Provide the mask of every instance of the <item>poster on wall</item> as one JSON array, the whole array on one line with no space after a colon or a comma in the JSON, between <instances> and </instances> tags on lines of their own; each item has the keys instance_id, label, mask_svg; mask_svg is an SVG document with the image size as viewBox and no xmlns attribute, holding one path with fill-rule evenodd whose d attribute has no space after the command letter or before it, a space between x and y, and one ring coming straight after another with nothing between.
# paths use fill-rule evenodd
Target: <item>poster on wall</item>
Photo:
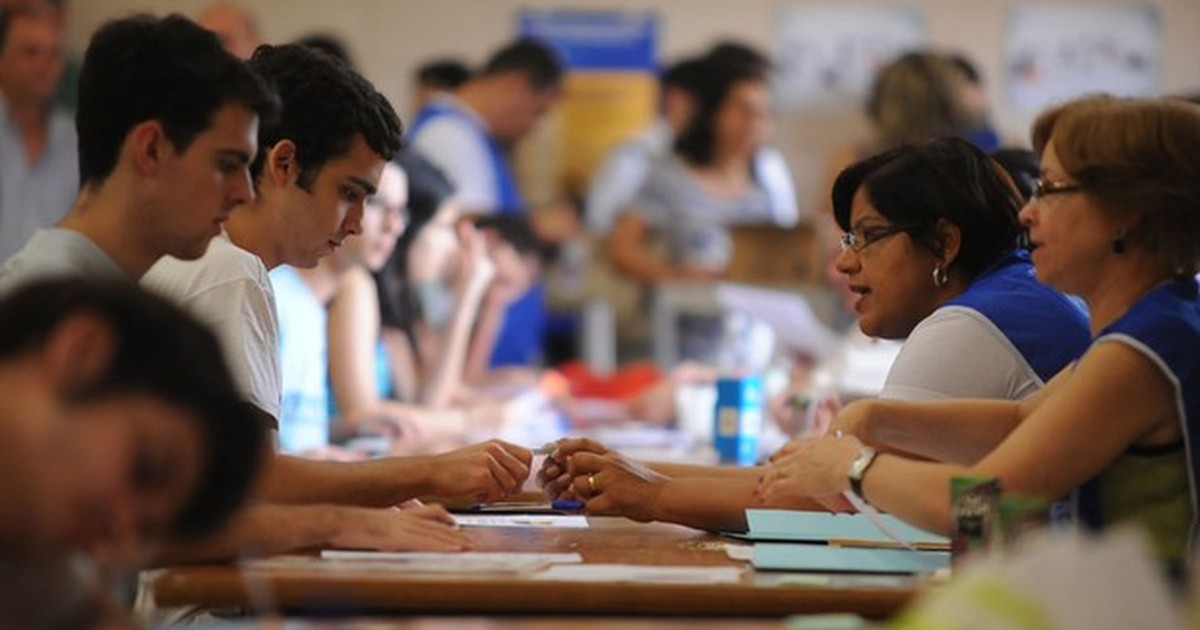
<instances>
[{"instance_id":1,"label":"poster on wall","mask_svg":"<svg viewBox=\"0 0 1200 630\"><path fill-rule=\"evenodd\" d=\"M657 70L658 18L654 13L640 12L545 10L525 10L520 13L519 30L521 36L535 37L550 44L560 53L568 70L561 99L551 116L543 137L545 146L542 175L553 172L553 187L561 194L578 195L582 193L593 169L612 146L642 130L652 122L657 108Z\"/></svg>"},{"instance_id":2,"label":"poster on wall","mask_svg":"<svg viewBox=\"0 0 1200 630\"><path fill-rule=\"evenodd\" d=\"M904 52L927 45L928 33L924 13L912 7L831 6L791 6L780 11L775 33L777 74L776 81L776 105L782 110L795 110L813 107L857 106L864 101L877 70Z\"/></svg>"},{"instance_id":3,"label":"poster on wall","mask_svg":"<svg viewBox=\"0 0 1200 630\"><path fill-rule=\"evenodd\" d=\"M1008 91L1013 108L1023 112L1036 112L1056 103L1086 94L1102 92L1125 96L1156 96L1160 91L1161 45L1161 24L1157 9L1152 5L1131 4L1098 6L1020 6L1013 9L1010 15L1006 46L1006 67Z\"/></svg>"}]
</instances>

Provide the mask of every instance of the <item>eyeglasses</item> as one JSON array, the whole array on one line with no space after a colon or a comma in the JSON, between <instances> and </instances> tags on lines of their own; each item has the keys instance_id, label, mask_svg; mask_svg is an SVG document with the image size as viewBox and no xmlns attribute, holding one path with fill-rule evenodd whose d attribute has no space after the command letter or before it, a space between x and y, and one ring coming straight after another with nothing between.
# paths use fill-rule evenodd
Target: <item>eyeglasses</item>
<instances>
[{"instance_id":1,"label":"eyeglasses","mask_svg":"<svg viewBox=\"0 0 1200 630\"><path fill-rule=\"evenodd\" d=\"M881 240L908 230L911 226L896 224L884 226L855 228L842 234L840 240L842 251L850 250L859 253L868 246Z\"/></svg>"},{"instance_id":2,"label":"eyeglasses","mask_svg":"<svg viewBox=\"0 0 1200 630\"><path fill-rule=\"evenodd\" d=\"M1032 199L1038 199L1054 195L1082 191L1083 187L1079 184L1063 182L1054 182L1043 179L1038 179L1035 183Z\"/></svg>"}]
</instances>

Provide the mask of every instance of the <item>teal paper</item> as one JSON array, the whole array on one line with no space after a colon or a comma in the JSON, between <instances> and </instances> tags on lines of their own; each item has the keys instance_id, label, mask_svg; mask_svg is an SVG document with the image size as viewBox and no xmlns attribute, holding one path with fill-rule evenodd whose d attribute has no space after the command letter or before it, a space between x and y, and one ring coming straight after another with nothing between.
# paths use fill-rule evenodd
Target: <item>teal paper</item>
<instances>
[{"instance_id":1,"label":"teal paper","mask_svg":"<svg viewBox=\"0 0 1200 630\"><path fill-rule=\"evenodd\" d=\"M883 548L858 548L796 543L757 543L754 547L753 567L760 570L887 573L920 573L931 572L951 566L949 552Z\"/></svg>"},{"instance_id":2,"label":"teal paper","mask_svg":"<svg viewBox=\"0 0 1200 630\"><path fill-rule=\"evenodd\" d=\"M822 512L788 510L746 509L749 532L743 537L749 540L794 541L822 542L832 540L847 540L886 543L894 542L863 514L833 514ZM947 538L912 526L890 515L882 514L880 516L892 531L907 543L949 544Z\"/></svg>"}]
</instances>

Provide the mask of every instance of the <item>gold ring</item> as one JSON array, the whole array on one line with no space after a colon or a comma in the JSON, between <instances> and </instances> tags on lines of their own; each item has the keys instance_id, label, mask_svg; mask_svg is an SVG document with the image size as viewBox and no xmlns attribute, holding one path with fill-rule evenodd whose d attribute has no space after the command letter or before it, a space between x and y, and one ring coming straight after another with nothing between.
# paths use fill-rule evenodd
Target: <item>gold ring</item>
<instances>
[{"instance_id":1,"label":"gold ring","mask_svg":"<svg viewBox=\"0 0 1200 630\"><path fill-rule=\"evenodd\" d=\"M588 475L587 480L589 489L592 494L596 494L597 490L595 478L595 475Z\"/></svg>"}]
</instances>

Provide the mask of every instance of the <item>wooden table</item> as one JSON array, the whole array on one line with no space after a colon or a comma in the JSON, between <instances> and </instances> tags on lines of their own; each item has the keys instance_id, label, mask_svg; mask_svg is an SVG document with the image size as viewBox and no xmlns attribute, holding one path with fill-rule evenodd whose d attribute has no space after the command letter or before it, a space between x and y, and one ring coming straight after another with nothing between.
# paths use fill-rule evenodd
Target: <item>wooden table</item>
<instances>
[{"instance_id":1,"label":"wooden table","mask_svg":"<svg viewBox=\"0 0 1200 630\"><path fill-rule=\"evenodd\" d=\"M230 566L201 566L167 570L153 583L154 597L160 606L250 607L252 603L288 613L357 614L388 614L635 615L777 617L800 613L851 612L874 618L889 616L912 598L917 587L912 579L836 577L829 586L779 586L779 575L745 570L738 584L710 585L564 582L534 581L525 576L408 574L386 571L323 570L319 567L245 568ZM578 552L586 562L672 566L744 566L728 557L721 546L727 539L694 529L661 523L642 524L619 518L589 516L590 529L472 528L478 551Z\"/></svg>"}]
</instances>

